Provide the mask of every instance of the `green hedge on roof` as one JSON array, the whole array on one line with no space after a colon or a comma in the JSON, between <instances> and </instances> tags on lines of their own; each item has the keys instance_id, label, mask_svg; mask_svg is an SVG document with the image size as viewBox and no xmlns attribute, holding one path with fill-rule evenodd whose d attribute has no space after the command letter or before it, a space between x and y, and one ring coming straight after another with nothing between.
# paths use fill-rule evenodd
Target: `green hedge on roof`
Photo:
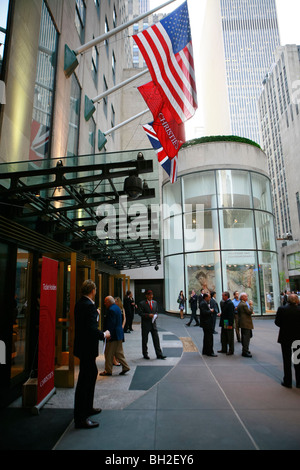
<instances>
[{"instance_id":1,"label":"green hedge on roof","mask_svg":"<svg viewBox=\"0 0 300 470\"><path fill-rule=\"evenodd\" d=\"M259 148L261 148L259 144L249 139L232 135L227 135L223 136L208 136L190 140L186 142L182 145L182 148L203 143L212 142L236 142L249 144L255 146Z\"/></svg>"}]
</instances>

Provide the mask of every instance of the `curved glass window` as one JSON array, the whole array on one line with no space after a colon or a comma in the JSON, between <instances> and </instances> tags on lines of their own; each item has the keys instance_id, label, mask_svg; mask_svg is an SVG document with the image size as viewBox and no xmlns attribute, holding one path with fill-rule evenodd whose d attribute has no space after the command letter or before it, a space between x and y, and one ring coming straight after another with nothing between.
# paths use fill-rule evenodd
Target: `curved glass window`
<instances>
[{"instance_id":1,"label":"curved glass window","mask_svg":"<svg viewBox=\"0 0 300 470\"><path fill-rule=\"evenodd\" d=\"M204 171L183 176L173 185L169 183L163 187L164 205L163 213L165 269L165 306L167 311L178 312L177 298L179 291L183 290L188 300L193 289L199 296L201 289L217 292L216 299L219 305L222 298L222 291L229 291L232 297L234 291L245 292L253 302L255 314L274 313L280 304L278 265L270 185L269 178L256 172L235 169L223 170ZM186 305L187 313L191 313L189 301Z\"/></svg>"},{"instance_id":2,"label":"curved glass window","mask_svg":"<svg viewBox=\"0 0 300 470\"><path fill-rule=\"evenodd\" d=\"M255 237L254 222L253 211L236 209L225 209L219 211L220 223L220 233L222 249L255 249Z\"/></svg>"},{"instance_id":3,"label":"curved glass window","mask_svg":"<svg viewBox=\"0 0 300 470\"><path fill-rule=\"evenodd\" d=\"M184 204L190 205L193 204L202 204L204 209L215 208L217 207L217 203L215 183L215 173L212 171L206 171L206 172L189 175L183 177L183 198Z\"/></svg>"},{"instance_id":4,"label":"curved glass window","mask_svg":"<svg viewBox=\"0 0 300 470\"><path fill-rule=\"evenodd\" d=\"M184 283L185 284L184 280L183 259L183 255L177 255L175 256L170 256L165 258L165 265L164 267L165 277L168 281L165 286L165 301L167 306L168 304L168 309L175 311L179 311L177 300L179 294L182 289L185 293Z\"/></svg>"},{"instance_id":5,"label":"curved glass window","mask_svg":"<svg viewBox=\"0 0 300 470\"><path fill-rule=\"evenodd\" d=\"M185 273L187 288L187 293L186 297L189 298L191 291L194 290L198 296L203 288L208 291L216 291L219 299L221 296L222 291L221 278L220 251L214 252L191 253L185 256ZM190 306L187 302L187 311L191 312Z\"/></svg>"},{"instance_id":6,"label":"curved glass window","mask_svg":"<svg viewBox=\"0 0 300 470\"><path fill-rule=\"evenodd\" d=\"M220 249L219 248L218 214L216 210L210 211L201 211L184 214L184 244L185 252Z\"/></svg>"},{"instance_id":7,"label":"curved glass window","mask_svg":"<svg viewBox=\"0 0 300 470\"><path fill-rule=\"evenodd\" d=\"M271 212L273 212L272 207L272 203L270 183L268 179L264 176L259 174L252 173L251 178L252 182L253 200L253 206L255 209L259 209Z\"/></svg>"},{"instance_id":8,"label":"curved glass window","mask_svg":"<svg viewBox=\"0 0 300 470\"><path fill-rule=\"evenodd\" d=\"M275 231L274 224L274 218L271 214L264 212L259 211L255 211L255 223L256 227L257 247L258 249L276 251Z\"/></svg>"},{"instance_id":9,"label":"curved glass window","mask_svg":"<svg viewBox=\"0 0 300 470\"><path fill-rule=\"evenodd\" d=\"M250 176L249 172L236 170L218 170L217 173L217 177L218 199L219 207L229 207L248 208L252 207L251 192L250 180Z\"/></svg>"}]
</instances>

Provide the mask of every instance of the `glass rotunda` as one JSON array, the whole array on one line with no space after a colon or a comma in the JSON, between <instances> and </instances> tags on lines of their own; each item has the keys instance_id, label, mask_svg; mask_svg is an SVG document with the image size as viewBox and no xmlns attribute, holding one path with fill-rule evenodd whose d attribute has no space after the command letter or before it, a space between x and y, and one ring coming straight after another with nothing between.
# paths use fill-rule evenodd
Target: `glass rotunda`
<instances>
[{"instance_id":1,"label":"glass rotunda","mask_svg":"<svg viewBox=\"0 0 300 470\"><path fill-rule=\"evenodd\" d=\"M211 142L190 146L180 152L179 176L175 184L165 182L163 186L163 228L164 250L165 302L166 311L178 312L177 299L179 293L182 289L188 299L193 288L198 295L203 288L207 291L216 291L218 304L222 298L222 291L229 290L232 299L233 291L246 292L249 299L253 300L255 314L262 315L276 312L280 301L278 265L270 183L266 167L266 157L260 148L246 143L228 142ZM186 306L187 314L191 312L188 300Z\"/></svg>"}]
</instances>

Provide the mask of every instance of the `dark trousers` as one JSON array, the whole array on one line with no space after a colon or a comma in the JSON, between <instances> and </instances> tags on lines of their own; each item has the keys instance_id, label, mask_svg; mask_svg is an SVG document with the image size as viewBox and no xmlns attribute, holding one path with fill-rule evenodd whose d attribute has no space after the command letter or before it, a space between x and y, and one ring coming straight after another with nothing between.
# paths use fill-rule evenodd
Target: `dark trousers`
<instances>
[{"instance_id":1,"label":"dark trousers","mask_svg":"<svg viewBox=\"0 0 300 470\"><path fill-rule=\"evenodd\" d=\"M148 354L148 337L149 333L151 333L154 347L156 354L157 357L161 356L162 352L160 347L160 343L158 333L155 325L146 323L148 324L142 324L142 350L143 356L147 356Z\"/></svg>"},{"instance_id":2,"label":"dark trousers","mask_svg":"<svg viewBox=\"0 0 300 470\"><path fill-rule=\"evenodd\" d=\"M223 352L227 352L227 344L229 347L229 352L234 353L234 329L232 328L233 329L223 328L222 326L221 333L221 344L222 348L221 348Z\"/></svg>"},{"instance_id":3,"label":"dark trousers","mask_svg":"<svg viewBox=\"0 0 300 470\"><path fill-rule=\"evenodd\" d=\"M132 326L134 314L134 312L127 312L125 313L126 317L126 321L124 329L125 332L129 330L130 331L132 330Z\"/></svg>"},{"instance_id":4,"label":"dark trousers","mask_svg":"<svg viewBox=\"0 0 300 470\"><path fill-rule=\"evenodd\" d=\"M242 353L248 353L249 351L250 340L252 336L252 331L251 329L241 328L241 335L242 349Z\"/></svg>"},{"instance_id":5,"label":"dark trousers","mask_svg":"<svg viewBox=\"0 0 300 470\"><path fill-rule=\"evenodd\" d=\"M213 329L211 325L208 326L204 325L206 326L202 326L203 330L203 335L204 333L203 340L203 345L202 354L205 355L209 355L214 354L213 347Z\"/></svg>"},{"instance_id":6,"label":"dark trousers","mask_svg":"<svg viewBox=\"0 0 300 470\"><path fill-rule=\"evenodd\" d=\"M292 386L292 344L290 343L282 343L281 345L283 362L284 376L283 380L284 384L288 386ZM294 364L295 373L296 381L296 386L300 388L300 364Z\"/></svg>"},{"instance_id":7,"label":"dark trousers","mask_svg":"<svg viewBox=\"0 0 300 470\"><path fill-rule=\"evenodd\" d=\"M196 310L197 310L196 308L192 308L192 312L190 320L188 323L189 324L191 324L194 319L196 323L197 324L199 325L199 321L196 314Z\"/></svg>"},{"instance_id":8,"label":"dark trousers","mask_svg":"<svg viewBox=\"0 0 300 470\"><path fill-rule=\"evenodd\" d=\"M95 385L97 377L98 371L96 364L96 358L90 357L86 358L80 358L80 366L77 384L75 394L74 415L74 419L75 423L79 423L83 421L89 417L93 408L94 395Z\"/></svg>"}]
</instances>

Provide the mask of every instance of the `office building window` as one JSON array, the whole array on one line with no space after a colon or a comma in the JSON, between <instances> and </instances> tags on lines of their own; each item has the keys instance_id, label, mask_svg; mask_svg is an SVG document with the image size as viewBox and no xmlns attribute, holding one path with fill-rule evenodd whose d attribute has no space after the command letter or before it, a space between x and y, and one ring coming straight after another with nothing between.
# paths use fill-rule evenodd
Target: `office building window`
<instances>
[{"instance_id":1,"label":"office building window","mask_svg":"<svg viewBox=\"0 0 300 470\"><path fill-rule=\"evenodd\" d=\"M74 73L71 78L72 82L71 85L70 106L69 129L67 149L67 156L75 156L78 154L79 132L80 105L81 93L81 89Z\"/></svg>"},{"instance_id":2,"label":"office building window","mask_svg":"<svg viewBox=\"0 0 300 470\"><path fill-rule=\"evenodd\" d=\"M86 10L85 0L76 0L75 9L75 25L80 38L82 44L84 43L85 33Z\"/></svg>"},{"instance_id":3,"label":"office building window","mask_svg":"<svg viewBox=\"0 0 300 470\"><path fill-rule=\"evenodd\" d=\"M52 20L44 1L42 7L41 22L39 40L39 45L37 61L37 68L34 95L34 100L31 130L31 137L29 159L36 160L49 157L49 152L52 121L54 94L55 77L56 69L57 47L57 39L58 35Z\"/></svg>"}]
</instances>

